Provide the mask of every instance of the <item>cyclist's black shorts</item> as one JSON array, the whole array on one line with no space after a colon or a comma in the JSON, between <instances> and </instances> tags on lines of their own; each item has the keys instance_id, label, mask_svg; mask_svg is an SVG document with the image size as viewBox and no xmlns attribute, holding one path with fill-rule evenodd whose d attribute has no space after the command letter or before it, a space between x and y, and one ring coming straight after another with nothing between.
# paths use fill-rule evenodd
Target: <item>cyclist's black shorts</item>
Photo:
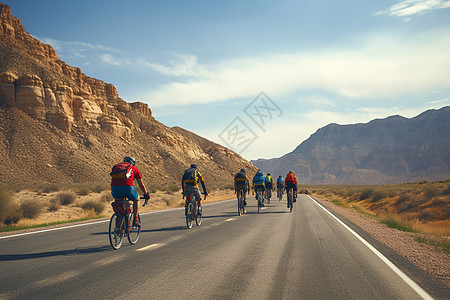
<instances>
[{"instance_id":1,"label":"cyclist's black shorts","mask_svg":"<svg viewBox=\"0 0 450 300\"><path fill-rule=\"evenodd\" d=\"M265 186L261 184L262 185L255 185L255 191L262 190L264 193L265 189Z\"/></svg>"},{"instance_id":2,"label":"cyclist's black shorts","mask_svg":"<svg viewBox=\"0 0 450 300\"><path fill-rule=\"evenodd\" d=\"M297 185L293 183L289 182L286 183L286 188L285 188L286 190L291 189L293 189L296 193L297 191Z\"/></svg>"}]
</instances>

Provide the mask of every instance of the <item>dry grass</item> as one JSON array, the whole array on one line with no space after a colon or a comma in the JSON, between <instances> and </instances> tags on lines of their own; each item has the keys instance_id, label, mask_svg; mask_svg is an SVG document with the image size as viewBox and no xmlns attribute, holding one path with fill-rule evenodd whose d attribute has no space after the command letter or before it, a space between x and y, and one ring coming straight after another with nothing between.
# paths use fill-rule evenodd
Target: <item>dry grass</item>
<instances>
[{"instance_id":1,"label":"dry grass","mask_svg":"<svg viewBox=\"0 0 450 300\"><path fill-rule=\"evenodd\" d=\"M40 226L48 226L48 224L58 224L62 223L110 216L113 212L109 203L113 201L109 188L98 193L90 193L86 195L82 195L76 194L76 188L72 189L63 186L57 191L50 193L43 193L39 190L34 189L19 189L19 192L9 187L0 188L0 196L4 193L8 197L0 197L0 206L7 207L1 199L9 199L7 203L13 208L10 212L19 211L16 217L8 217L8 222L0 215L0 231L8 231ZM142 200L140 200L139 212L146 212L166 209L183 206L184 202L181 195L180 189L176 185L170 186L162 186L163 191L159 190L150 194L151 198L147 206L142 207ZM42 210L40 214L31 219L24 218L20 207L22 203L29 203L38 203ZM211 202L234 198L234 192L231 190L209 190L210 194L205 202ZM6 209L3 209L0 213L5 214Z\"/></svg>"},{"instance_id":2,"label":"dry grass","mask_svg":"<svg viewBox=\"0 0 450 300\"><path fill-rule=\"evenodd\" d=\"M365 212L375 215L382 220L398 223L398 227L403 227L427 233L432 233L450 237L450 179L441 181L431 182L425 180L415 183L409 183L375 186L320 186L316 185L306 187L312 193L334 202L339 201L345 206L351 206Z\"/></svg>"}]
</instances>

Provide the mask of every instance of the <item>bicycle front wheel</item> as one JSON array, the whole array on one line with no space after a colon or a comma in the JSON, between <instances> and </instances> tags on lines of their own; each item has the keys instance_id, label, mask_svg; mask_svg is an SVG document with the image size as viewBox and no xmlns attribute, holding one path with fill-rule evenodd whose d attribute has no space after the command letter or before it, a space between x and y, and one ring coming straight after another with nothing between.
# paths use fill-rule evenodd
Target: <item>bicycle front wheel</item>
<instances>
[{"instance_id":1,"label":"bicycle front wheel","mask_svg":"<svg viewBox=\"0 0 450 300\"><path fill-rule=\"evenodd\" d=\"M120 248L122 244L123 239L124 219L121 215L114 213L111 218L110 220L109 227L109 240L112 247L112 248L116 250Z\"/></svg>"},{"instance_id":2,"label":"bicycle front wheel","mask_svg":"<svg viewBox=\"0 0 450 300\"><path fill-rule=\"evenodd\" d=\"M194 215L192 202L189 202L187 206L186 215L186 223L188 229L192 228L193 215Z\"/></svg>"},{"instance_id":3,"label":"bicycle front wheel","mask_svg":"<svg viewBox=\"0 0 450 300\"><path fill-rule=\"evenodd\" d=\"M129 231L127 236L130 244L136 244L138 240L140 235L141 227L136 227L132 226L134 218L134 214L132 212L129 216L129 225L130 223ZM140 224L140 217L138 214L138 220Z\"/></svg>"}]
</instances>

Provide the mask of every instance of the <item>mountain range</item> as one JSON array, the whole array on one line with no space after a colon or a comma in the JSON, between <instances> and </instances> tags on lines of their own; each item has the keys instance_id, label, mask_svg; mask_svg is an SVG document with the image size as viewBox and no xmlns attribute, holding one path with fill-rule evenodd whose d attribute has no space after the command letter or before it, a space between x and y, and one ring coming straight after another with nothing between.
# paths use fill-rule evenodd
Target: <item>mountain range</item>
<instances>
[{"instance_id":1,"label":"mountain range","mask_svg":"<svg viewBox=\"0 0 450 300\"><path fill-rule=\"evenodd\" d=\"M216 185L231 181L234 174L241 168L255 170L254 166L237 154L228 149L181 128L170 128L155 120L148 105L140 102L128 103L120 97L114 85L85 75L80 68L70 66L61 60L54 49L31 36L18 19L13 16L9 6L0 3L0 154L3 166L0 175L0 183L71 183L75 182L92 183L108 182L111 167L128 155L136 158L136 165L144 175L144 181L157 184L179 183L184 170L192 163L197 163L207 182Z\"/></svg>"},{"instance_id":2,"label":"mountain range","mask_svg":"<svg viewBox=\"0 0 450 300\"><path fill-rule=\"evenodd\" d=\"M407 118L397 115L382 119L377 119L364 124L341 125L331 124L319 129L293 151L279 158L252 160L254 165L275 176L281 175L285 176L289 170L294 170L301 183L314 184L383 184L425 180L438 180L450 178L450 107L446 106L438 110L428 110L413 118Z\"/></svg>"}]
</instances>

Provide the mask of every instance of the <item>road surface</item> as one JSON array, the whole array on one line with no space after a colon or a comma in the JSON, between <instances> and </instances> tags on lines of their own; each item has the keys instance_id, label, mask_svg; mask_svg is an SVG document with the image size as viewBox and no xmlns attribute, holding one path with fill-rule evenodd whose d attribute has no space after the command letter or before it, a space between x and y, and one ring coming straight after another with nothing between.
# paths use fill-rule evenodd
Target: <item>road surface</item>
<instances>
[{"instance_id":1,"label":"road surface","mask_svg":"<svg viewBox=\"0 0 450 300\"><path fill-rule=\"evenodd\" d=\"M0 299L186 299L190 298L209 299L430 299L428 294L394 269L346 227L308 196L300 195L292 213L288 212L285 201L274 200L258 214L254 197L249 198L248 215L237 216L236 200L205 205L203 223L199 228L194 224L192 230L185 227L184 208L142 215L141 220L143 225L140 239L136 245L130 245L126 239L120 250L111 250L108 239L108 221L90 224L0 239Z\"/></svg>"}]
</instances>

